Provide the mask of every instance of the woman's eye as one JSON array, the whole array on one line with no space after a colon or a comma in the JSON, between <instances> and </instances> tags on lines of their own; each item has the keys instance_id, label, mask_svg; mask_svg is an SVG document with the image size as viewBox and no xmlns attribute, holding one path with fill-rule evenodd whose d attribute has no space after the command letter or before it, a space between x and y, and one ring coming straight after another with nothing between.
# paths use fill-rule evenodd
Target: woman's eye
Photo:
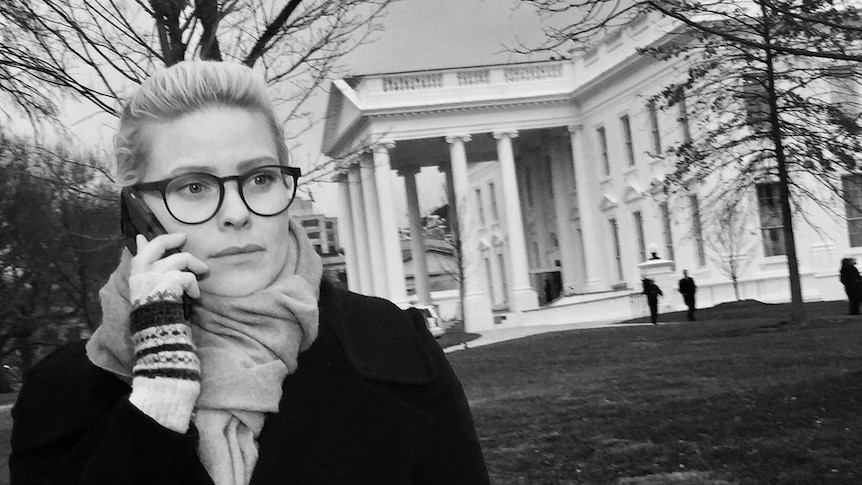
<instances>
[{"instance_id":1,"label":"woman's eye","mask_svg":"<svg viewBox=\"0 0 862 485\"><path fill-rule=\"evenodd\" d=\"M261 172L254 175L253 179L254 185L267 185L271 184L274 180L273 174L266 172Z\"/></svg>"},{"instance_id":2,"label":"woman's eye","mask_svg":"<svg viewBox=\"0 0 862 485\"><path fill-rule=\"evenodd\" d=\"M208 185L203 182L196 182L188 182L184 184L179 187L179 192L189 195L196 195L201 194L205 192L209 189Z\"/></svg>"}]
</instances>

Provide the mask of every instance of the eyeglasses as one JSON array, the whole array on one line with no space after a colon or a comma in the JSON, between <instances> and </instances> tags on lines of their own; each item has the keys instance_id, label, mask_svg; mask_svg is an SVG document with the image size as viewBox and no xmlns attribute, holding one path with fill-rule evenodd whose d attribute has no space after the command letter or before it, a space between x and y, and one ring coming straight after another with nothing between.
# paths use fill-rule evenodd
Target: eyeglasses
<instances>
[{"instance_id":1,"label":"eyeglasses","mask_svg":"<svg viewBox=\"0 0 862 485\"><path fill-rule=\"evenodd\" d=\"M261 216L274 216L286 210L294 200L298 179L301 175L300 168L277 165L267 165L254 168L245 174L224 177L220 177L207 173L188 173L164 180L137 184L132 187L141 190L156 190L160 192L170 215L180 222L188 224L201 224L214 217L220 208L224 199L225 189L224 184L228 181L236 181L240 197L251 213Z\"/></svg>"}]
</instances>

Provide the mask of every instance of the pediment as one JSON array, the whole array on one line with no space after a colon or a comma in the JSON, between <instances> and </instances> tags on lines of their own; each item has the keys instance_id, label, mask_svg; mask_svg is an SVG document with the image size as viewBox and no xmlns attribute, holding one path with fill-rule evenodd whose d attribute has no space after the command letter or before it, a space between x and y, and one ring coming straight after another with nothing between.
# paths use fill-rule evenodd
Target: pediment
<instances>
[{"instance_id":1,"label":"pediment","mask_svg":"<svg viewBox=\"0 0 862 485\"><path fill-rule=\"evenodd\" d=\"M609 194L603 194L602 199L599 205L600 210L604 211L609 210L615 208L619 204L619 200L614 197L613 195Z\"/></svg>"},{"instance_id":2,"label":"pediment","mask_svg":"<svg viewBox=\"0 0 862 485\"><path fill-rule=\"evenodd\" d=\"M651 178L647 189L647 193L652 196L657 196L661 195L665 193L666 186L665 175L657 175L652 177Z\"/></svg>"},{"instance_id":3,"label":"pediment","mask_svg":"<svg viewBox=\"0 0 862 485\"><path fill-rule=\"evenodd\" d=\"M638 185L634 184L630 184L626 186L623 192L623 201L626 203L630 203L642 199L644 196L644 192Z\"/></svg>"},{"instance_id":4,"label":"pediment","mask_svg":"<svg viewBox=\"0 0 862 485\"><path fill-rule=\"evenodd\" d=\"M336 80L331 82L321 145L321 150L329 156L338 157L335 148L343 136L354 128L363 118L362 108L357 92L344 80Z\"/></svg>"}]
</instances>

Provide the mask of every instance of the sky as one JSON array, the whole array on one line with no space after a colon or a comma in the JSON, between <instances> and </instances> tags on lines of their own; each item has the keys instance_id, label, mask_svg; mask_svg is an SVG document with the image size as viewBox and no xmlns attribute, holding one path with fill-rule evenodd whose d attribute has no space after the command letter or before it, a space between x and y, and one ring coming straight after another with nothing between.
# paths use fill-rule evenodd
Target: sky
<instances>
[{"instance_id":1,"label":"sky","mask_svg":"<svg viewBox=\"0 0 862 485\"><path fill-rule=\"evenodd\" d=\"M382 30L374 34L371 41L345 56L343 70L337 77L356 75L518 62L530 60L523 55L510 51L521 43L535 45L542 41L541 22L537 14L518 0L399 0L390 7L382 21ZM116 120L110 116L98 113L98 109L72 104L66 110L65 122L85 143L101 147L105 153L109 153ZM319 114L320 123L291 144L291 156L307 167L325 161L325 157L320 151L324 114L329 83L310 100L308 108ZM441 185L442 175L430 175L420 174L421 210L425 213L446 202ZM309 188L318 210L328 215L337 215L337 199L332 183Z\"/></svg>"},{"instance_id":2,"label":"sky","mask_svg":"<svg viewBox=\"0 0 862 485\"><path fill-rule=\"evenodd\" d=\"M344 76L483 65L528 61L528 57L511 51L520 44L537 45L543 39L541 20L530 8L517 0L399 0L391 6L382 22L384 29L373 36L373 41L360 47L344 58ZM445 203L444 175L425 169L419 178L420 210L423 215ZM323 123L319 124L293 148L293 155L309 166L325 161L325 156L320 151ZM329 184L310 188L317 209L327 214L337 214L338 201L333 187ZM322 114L326 106L326 93L320 93L313 100L312 109ZM406 214L399 214L399 225L406 225ZM403 201L403 192L395 193L396 201ZM397 203L397 207L406 207L405 203Z\"/></svg>"},{"instance_id":3,"label":"sky","mask_svg":"<svg viewBox=\"0 0 862 485\"><path fill-rule=\"evenodd\" d=\"M516 0L400 0L391 6L384 21L385 31L378 33L374 42L361 47L351 54L346 61L353 75L492 64L528 60L523 56L508 50L518 46L519 41L534 45L542 40L541 20L529 7Z\"/></svg>"}]
</instances>

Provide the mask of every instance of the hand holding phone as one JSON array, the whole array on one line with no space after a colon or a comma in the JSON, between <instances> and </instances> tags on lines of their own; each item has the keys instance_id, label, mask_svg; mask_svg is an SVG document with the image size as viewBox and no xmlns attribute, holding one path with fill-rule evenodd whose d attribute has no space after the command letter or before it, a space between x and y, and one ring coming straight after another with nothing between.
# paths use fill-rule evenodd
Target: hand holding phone
<instances>
[{"instance_id":1,"label":"hand holding phone","mask_svg":"<svg viewBox=\"0 0 862 485\"><path fill-rule=\"evenodd\" d=\"M133 256L132 263L131 276L147 272L164 273L174 270L187 273L189 278L183 278L184 298L184 312L187 318L191 311L191 303L189 297L198 298L199 294L195 274L203 274L209 270L207 265L189 253L179 251L187 236L181 233L169 234L155 216L139 193L128 187L121 191L121 227L124 243Z\"/></svg>"},{"instance_id":2,"label":"hand holding phone","mask_svg":"<svg viewBox=\"0 0 862 485\"><path fill-rule=\"evenodd\" d=\"M160 266L162 270L175 269L183 271L187 270L197 274L205 273L208 269L207 265L190 254L180 252L180 248L185 241L186 235L179 233L169 234L158 220L144 200L142 196L130 188L126 187L121 191L121 228L125 244L133 256L137 256L142 245L154 244L154 239L159 238L150 252L140 263Z\"/></svg>"}]
</instances>

